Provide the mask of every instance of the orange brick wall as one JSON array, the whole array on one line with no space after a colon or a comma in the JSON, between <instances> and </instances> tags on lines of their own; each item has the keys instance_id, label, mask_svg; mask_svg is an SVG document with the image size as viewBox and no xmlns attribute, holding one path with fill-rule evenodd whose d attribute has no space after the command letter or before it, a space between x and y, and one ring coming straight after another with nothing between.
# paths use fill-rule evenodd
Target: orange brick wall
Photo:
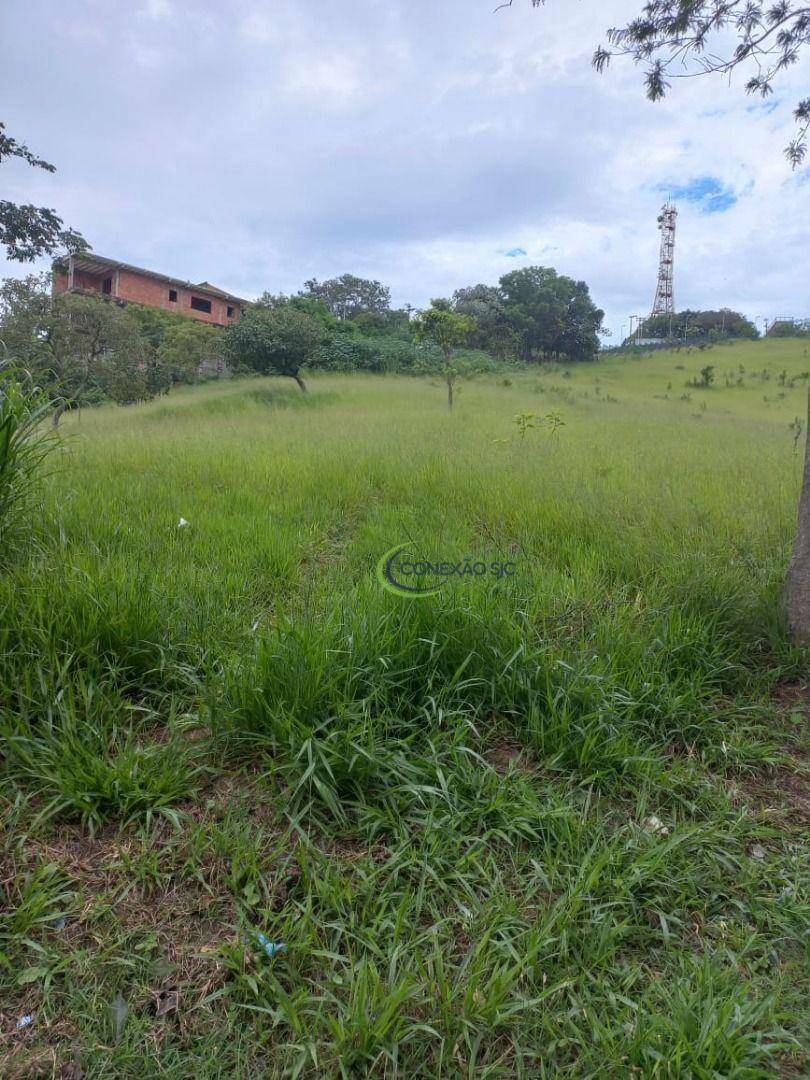
<instances>
[{"instance_id":1,"label":"orange brick wall","mask_svg":"<svg viewBox=\"0 0 810 1080\"><path fill-rule=\"evenodd\" d=\"M105 278L83 273L78 270L74 272L74 288L79 288L101 292L102 282ZM54 279L54 290L57 294L68 290L68 278L67 274L57 273ZM106 276L112 276L114 282L114 273Z\"/></svg>"},{"instance_id":2,"label":"orange brick wall","mask_svg":"<svg viewBox=\"0 0 810 1080\"><path fill-rule=\"evenodd\" d=\"M238 304L209 295L205 292L170 284L147 275L125 270L119 272L118 288L116 292L116 270L110 270L109 274L99 276L89 275L76 270L74 274L74 287L100 292L104 276L113 277L113 297L129 302L152 306L194 317L201 321L226 325L239 319L241 312ZM68 274L57 271L54 276L54 293L66 292L68 288ZM191 309L192 294L211 302L211 313ZM169 300L169 289L174 289L177 294L177 303ZM235 313L229 320L227 313L228 306L232 306Z\"/></svg>"},{"instance_id":3,"label":"orange brick wall","mask_svg":"<svg viewBox=\"0 0 810 1080\"><path fill-rule=\"evenodd\" d=\"M117 296L124 300L162 308L191 316L206 322L224 324L239 318L239 307L233 303L236 314L230 321L227 316L227 301L208 295L204 292L171 285L165 282L129 271L121 270ZM211 301L211 314L191 309L191 300L192 294ZM169 291L173 287L177 293L178 298L176 303L169 300Z\"/></svg>"}]
</instances>

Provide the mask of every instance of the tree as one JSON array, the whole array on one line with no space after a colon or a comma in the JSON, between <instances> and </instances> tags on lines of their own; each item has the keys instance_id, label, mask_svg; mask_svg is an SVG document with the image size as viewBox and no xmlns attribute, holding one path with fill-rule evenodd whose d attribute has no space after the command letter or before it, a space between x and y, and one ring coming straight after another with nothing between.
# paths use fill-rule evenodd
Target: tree
<instances>
[{"instance_id":1,"label":"tree","mask_svg":"<svg viewBox=\"0 0 810 1080\"><path fill-rule=\"evenodd\" d=\"M562 355L573 361L593 360L599 348L598 334L601 330L604 312L596 307L591 300L587 284L583 281L575 281L565 276L557 276L557 287L563 301L563 326L561 332L553 339L551 351L555 355Z\"/></svg>"},{"instance_id":2,"label":"tree","mask_svg":"<svg viewBox=\"0 0 810 1080\"><path fill-rule=\"evenodd\" d=\"M470 336L469 342L472 347L488 351L498 356L503 356L513 351L515 347L515 335L510 325L502 291L496 286L479 284L456 290L453 295L452 307L457 313L469 316L476 320L476 328Z\"/></svg>"},{"instance_id":3,"label":"tree","mask_svg":"<svg viewBox=\"0 0 810 1080\"><path fill-rule=\"evenodd\" d=\"M344 274L339 277L320 282L314 279L305 282L303 296L323 301L332 315L341 320L351 319L362 313L382 314L390 309L390 290L378 281L360 278L350 274Z\"/></svg>"},{"instance_id":4,"label":"tree","mask_svg":"<svg viewBox=\"0 0 810 1080\"><path fill-rule=\"evenodd\" d=\"M703 339L715 341L731 338L755 339L760 337L755 325L742 314L726 308L726 309L698 311L687 309L672 315L657 315L646 319L640 327L638 336L654 338L684 338Z\"/></svg>"},{"instance_id":5,"label":"tree","mask_svg":"<svg viewBox=\"0 0 810 1080\"><path fill-rule=\"evenodd\" d=\"M417 340L434 344L441 350L443 359L443 372L447 388L448 400L448 407L452 409L453 403L453 388L461 372L453 362L453 355L456 348L463 343L475 329L475 320L469 316L456 313L451 308L449 301L433 299L431 303L431 307L419 314L415 321L415 332Z\"/></svg>"},{"instance_id":6,"label":"tree","mask_svg":"<svg viewBox=\"0 0 810 1080\"><path fill-rule=\"evenodd\" d=\"M500 286L506 317L518 343L518 352L521 359L528 362L539 354L545 357L563 355L575 360L592 359L598 349L598 334L605 314L591 302L587 285L555 272L552 268L535 266L514 271L500 278Z\"/></svg>"},{"instance_id":7,"label":"tree","mask_svg":"<svg viewBox=\"0 0 810 1080\"><path fill-rule=\"evenodd\" d=\"M39 372L47 365L49 334L53 312L53 298L51 294L49 273L28 274L23 278L6 278L0 285L0 354L6 359L13 359L14 363L30 372Z\"/></svg>"},{"instance_id":8,"label":"tree","mask_svg":"<svg viewBox=\"0 0 810 1080\"><path fill-rule=\"evenodd\" d=\"M530 361L538 352L548 356L553 342L563 331L563 305L556 288L556 272L552 269L541 267L528 267L505 275L499 280L508 319L517 339L519 359Z\"/></svg>"},{"instance_id":9,"label":"tree","mask_svg":"<svg viewBox=\"0 0 810 1080\"><path fill-rule=\"evenodd\" d=\"M63 221L52 209L38 208L29 204L15 204L6 200L0 200L0 243L5 249L7 258L14 261L28 262L44 255L49 255L61 250L72 252L87 250L89 246L79 233L64 227ZM0 164L5 158L16 157L35 167L52 173L56 171L52 164L35 156L26 146L5 134L5 125L0 121Z\"/></svg>"},{"instance_id":10,"label":"tree","mask_svg":"<svg viewBox=\"0 0 810 1080\"><path fill-rule=\"evenodd\" d=\"M374 336L410 336L410 319L409 312L404 309L390 309L383 312L363 311L353 316L351 320L351 327L362 334Z\"/></svg>"},{"instance_id":11,"label":"tree","mask_svg":"<svg viewBox=\"0 0 810 1080\"><path fill-rule=\"evenodd\" d=\"M159 308L150 305L132 304L127 309L131 317L137 324L142 335L155 349L159 349L172 329L189 324L204 326L191 317L180 313Z\"/></svg>"},{"instance_id":12,"label":"tree","mask_svg":"<svg viewBox=\"0 0 810 1080\"><path fill-rule=\"evenodd\" d=\"M109 336L98 365L96 382L103 397L123 406L151 400L159 394L168 393L172 383L170 373L159 353L141 335L128 310L120 315L108 329Z\"/></svg>"},{"instance_id":13,"label":"tree","mask_svg":"<svg viewBox=\"0 0 810 1080\"><path fill-rule=\"evenodd\" d=\"M637 17L626 24L607 30L607 44L597 47L592 61L598 71L605 70L614 56L629 56L635 63L644 65L647 97L654 101L661 99L671 87L670 80L708 75L729 76L737 67L745 67L751 73L744 87L748 93L766 97L773 93L773 83L780 73L797 62L802 48L810 42L810 6L800 0L770 0L766 4L755 0L648 0ZM785 149L785 154L794 168L805 159L810 121L810 100L810 96L796 103L793 114L797 124L796 135ZM533 8L542 6L546 0L531 0ZM514 0L505 0L499 7L511 7Z\"/></svg>"},{"instance_id":14,"label":"tree","mask_svg":"<svg viewBox=\"0 0 810 1080\"><path fill-rule=\"evenodd\" d=\"M315 351L329 340L330 333L322 321L291 303L272 307L253 307L246 312L240 321L227 327L222 334L223 351L236 363L243 365L259 374L288 376L295 380L302 392L306 392L306 385L300 373L302 368Z\"/></svg>"},{"instance_id":15,"label":"tree","mask_svg":"<svg viewBox=\"0 0 810 1080\"><path fill-rule=\"evenodd\" d=\"M150 399L167 387L168 380L162 376L154 351L140 333L137 325L128 312L97 298L63 294L54 298L53 315L48 331L48 351L51 363L49 384L59 400L52 419L55 426L66 410L106 397L120 404L129 404Z\"/></svg>"},{"instance_id":16,"label":"tree","mask_svg":"<svg viewBox=\"0 0 810 1080\"><path fill-rule=\"evenodd\" d=\"M193 383L197 381L201 371L205 366L216 362L222 352L221 331L215 327L190 318L180 317L178 322L167 329L157 351L157 355L173 383Z\"/></svg>"},{"instance_id":17,"label":"tree","mask_svg":"<svg viewBox=\"0 0 810 1080\"><path fill-rule=\"evenodd\" d=\"M253 309L262 309L275 310L281 308L290 308L304 313L321 323L330 336L338 332L343 324L332 313L323 299L306 296L300 293L296 295L275 294L265 291L258 298L252 306Z\"/></svg>"},{"instance_id":18,"label":"tree","mask_svg":"<svg viewBox=\"0 0 810 1080\"><path fill-rule=\"evenodd\" d=\"M109 397L121 405L148 399L167 388L169 380L153 348L140 332L138 325L128 309L123 310L100 299L70 294L50 295L48 275L31 275L24 279L7 279L0 287L0 340L9 359L30 374L48 393L54 402L53 422L56 426L66 410Z\"/></svg>"}]
</instances>

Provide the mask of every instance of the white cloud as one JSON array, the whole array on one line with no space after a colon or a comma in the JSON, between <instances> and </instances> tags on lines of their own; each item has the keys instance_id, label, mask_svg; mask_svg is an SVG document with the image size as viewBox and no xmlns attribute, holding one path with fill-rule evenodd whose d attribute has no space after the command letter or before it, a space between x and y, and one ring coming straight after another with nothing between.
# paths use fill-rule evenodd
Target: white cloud
<instances>
[{"instance_id":1,"label":"white cloud","mask_svg":"<svg viewBox=\"0 0 810 1080\"><path fill-rule=\"evenodd\" d=\"M151 19L158 20L167 20L173 18L175 13L173 4L168 0L146 0L142 12L146 16Z\"/></svg>"},{"instance_id":2,"label":"white cloud","mask_svg":"<svg viewBox=\"0 0 810 1080\"><path fill-rule=\"evenodd\" d=\"M344 104L360 95L362 84L357 63L349 57L336 52L319 55L295 54L285 60L281 84L284 92L293 97L302 98L325 109Z\"/></svg>"},{"instance_id":3,"label":"white cloud","mask_svg":"<svg viewBox=\"0 0 810 1080\"><path fill-rule=\"evenodd\" d=\"M648 310L654 289L658 240L655 220L665 185L682 187L707 176L738 201L722 213L703 214L697 204L682 203L676 252L676 298L681 306L737 306L751 314L810 313L798 268L810 239L806 208L808 188L792 175L780 152L792 134L791 107L804 91L806 60L780 78L777 109L763 109L743 92L743 81L680 80L661 104L645 101L641 71L622 61L599 77L588 62L603 27L637 13L643 0L558 2L533 11L528 2L494 14L489 0L353 0L351 5L321 0L255 0L248 13L238 0L201 0L187 10L169 0L144 0L134 21L127 9L97 0L74 0L69 21L59 0L6 0L3 37L11 43L0 79L7 129L60 168L53 177L12 162L0 165L6 197L56 208L66 222L83 231L99 252L192 279L212 279L242 295L299 288L307 277L352 271L390 282L396 301L423 304L430 298L537 261L585 280L616 331L629 314ZM28 268L0 263L0 272L21 274Z\"/></svg>"}]
</instances>

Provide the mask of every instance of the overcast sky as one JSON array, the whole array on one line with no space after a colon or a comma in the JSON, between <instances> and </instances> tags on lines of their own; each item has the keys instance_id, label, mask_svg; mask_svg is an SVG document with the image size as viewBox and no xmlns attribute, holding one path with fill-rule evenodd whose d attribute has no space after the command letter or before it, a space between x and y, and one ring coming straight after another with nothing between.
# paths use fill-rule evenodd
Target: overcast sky
<instances>
[{"instance_id":1,"label":"overcast sky","mask_svg":"<svg viewBox=\"0 0 810 1080\"><path fill-rule=\"evenodd\" d=\"M3 0L0 16L3 62L0 78L1 117L10 133L59 167L54 176L10 161L0 168L0 197L52 207L101 254L194 281L206 279L240 295L299 290L306 279L351 272L390 284L394 303L421 305L458 287L496 279L519 266L541 264L586 281L616 336L629 314L649 312L656 284L658 208L669 191L677 196L679 215L675 265L676 307L731 306L751 316L810 315L807 280L809 168L792 173L781 152L792 134L791 107L807 90L808 60L794 68L766 104L743 94L744 77L680 81L663 104L645 101L639 71L621 61L600 77L588 63L604 28L638 12L643 0L551 0L537 11L525 0L494 14L495 0L254 0L250 3L165 0ZM0 276L29 272L0 258Z\"/></svg>"}]
</instances>

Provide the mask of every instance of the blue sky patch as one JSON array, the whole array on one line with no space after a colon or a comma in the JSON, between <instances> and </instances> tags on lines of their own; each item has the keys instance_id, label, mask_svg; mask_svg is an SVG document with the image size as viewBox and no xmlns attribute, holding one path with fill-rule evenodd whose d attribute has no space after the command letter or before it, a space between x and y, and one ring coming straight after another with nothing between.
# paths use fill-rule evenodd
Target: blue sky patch
<instances>
[{"instance_id":1,"label":"blue sky patch","mask_svg":"<svg viewBox=\"0 0 810 1080\"><path fill-rule=\"evenodd\" d=\"M527 251L521 247L515 247L504 252L505 255L510 258L515 258L526 255Z\"/></svg>"},{"instance_id":2,"label":"blue sky patch","mask_svg":"<svg viewBox=\"0 0 810 1080\"><path fill-rule=\"evenodd\" d=\"M662 184L658 186L660 191L669 193L673 199L691 203L697 205L702 213L711 214L725 211L732 207L737 201L737 197L732 188L724 184L716 177L708 175L691 179L687 183L679 185Z\"/></svg>"},{"instance_id":3,"label":"blue sky patch","mask_svg":"<svg viewBox=\"0 0 810 1080\"><path fill-rule=\"evenodd\" d=\"M761 115L768 115L778 108L781 103L781 99L771 99L746 106L746 113L753 113Z\"/></svg>"}]
</instances>

